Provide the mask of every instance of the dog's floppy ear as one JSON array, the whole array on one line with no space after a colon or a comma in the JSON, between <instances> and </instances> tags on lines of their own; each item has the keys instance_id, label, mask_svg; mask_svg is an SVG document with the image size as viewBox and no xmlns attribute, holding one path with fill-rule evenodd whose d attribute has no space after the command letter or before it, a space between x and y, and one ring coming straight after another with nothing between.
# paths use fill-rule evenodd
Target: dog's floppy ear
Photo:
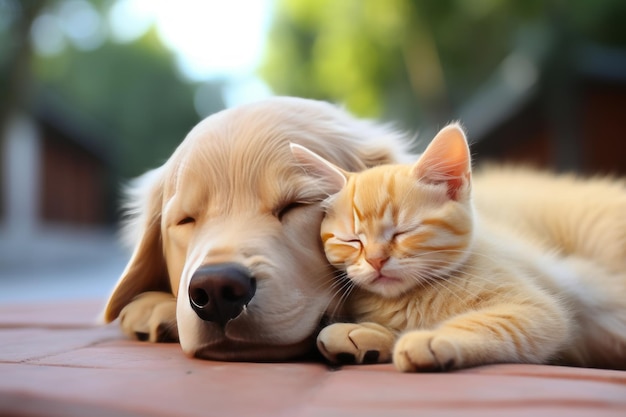
<instances>
[{"instance_id":1,"label":"dog's floppy ear","mask_svg":"<svg viewBox=\"0 0 626 417\"><path fill-rule=\"evenodd\" d=\"M128 218L124 233L124 240L134 246L132 256L109 298L103 314L104 321L108 323L117 318L121 310L137 296L145 291L154 291L171 292L161 241L161 216L163 193L163 166L147 173L137 179L127 191L127 203L126 207Z\"/></svg>"}]
</instances>

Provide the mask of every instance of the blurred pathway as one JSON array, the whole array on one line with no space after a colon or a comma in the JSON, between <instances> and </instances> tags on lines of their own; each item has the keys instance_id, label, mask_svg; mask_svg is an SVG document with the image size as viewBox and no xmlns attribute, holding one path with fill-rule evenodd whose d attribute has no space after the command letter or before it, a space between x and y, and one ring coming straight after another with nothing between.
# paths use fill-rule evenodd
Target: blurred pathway
<instances>
[{"instance_id":1,"label":"blurred pathway","mask_svg":"<svg viewBox=\"0 0 626 417\"><path fill-rule=\"evenodd\" d=\"M36 302L50 300L105 298L113 287L124 267L130 255L118 243L117 237L113 230L72 229L57 227L48 227L29 237L19 236L10 236L0 230L0 304L11 302Z\"/></svg>"}]
</instances>

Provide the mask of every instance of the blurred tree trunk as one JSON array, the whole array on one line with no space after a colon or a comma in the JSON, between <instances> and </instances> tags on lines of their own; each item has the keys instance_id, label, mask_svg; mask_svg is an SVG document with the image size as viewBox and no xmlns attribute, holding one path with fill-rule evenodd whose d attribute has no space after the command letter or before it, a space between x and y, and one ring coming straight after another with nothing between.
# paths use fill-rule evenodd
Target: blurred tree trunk
<instances>
[{"instance_id":1,"label":"blurred tree trunk","mask_svg":"<svg viewBox=\"0 0 626 417\"><path fill-rule=\"evenodd\" d=\"M32 144L29 136L15 144L15 138L9 137L15 132L9 132L16 129L16 123L20 121L17 116L30 104L30 93L31 79L30 62L33 53L30 38L30 30L33 22L46 3L42 1L32 0L19 1L15 0L9 2L7 7L13 14L8 30L4 33L6 50L0 62L0 84L2 91L0 98L0 221L6 216L12 217L15 212L19 210L21 202L30 205L32 195L26 190L20 192L23 201L10 207L15 191L9 182L16 175L12 172L15 165L19 165L22 161L9 160L9 147L14 148L18 146L23 151L28 151ZM17 216L23 218L37 208L30 207L26 212ZM36 181L33 176L27 176L19 179L23 181Z\"/></svg>"},{"instance_id":2,"label":"blurred tree trunk","mask_svg":"<svg viewBox=\"0 0 626 417\"><path fill-rule=\"evenodd\" d=\"M2 72L5 92L0 103L0 132L4 132L8 119L12 113L28 104L29 100L31 75L30 70L30 62L32 55L32 48L30 40L30 30L33 22L47 2L32 0L19 1L13 0L13 6L16 10L16 20L13 28L8 35L11 44L2 68L0 68Z\"/></svg>"},{"instance_id":3,"label":"blurred tree trunk","mask_svg":"<svg viewBox=\"0 0 626 417\"><path fill-rule=\"evenodd\" d=\"M546 98L544 103L549 121L553 129L554 164L560 171L580 171L582 167L582 147L580 103L579 78L575 52L577 43L568 12L568 3L557 1L552 3L549 11L555 39L555 47L546 64L545 79Z\"/></svg>"}]
</instances>

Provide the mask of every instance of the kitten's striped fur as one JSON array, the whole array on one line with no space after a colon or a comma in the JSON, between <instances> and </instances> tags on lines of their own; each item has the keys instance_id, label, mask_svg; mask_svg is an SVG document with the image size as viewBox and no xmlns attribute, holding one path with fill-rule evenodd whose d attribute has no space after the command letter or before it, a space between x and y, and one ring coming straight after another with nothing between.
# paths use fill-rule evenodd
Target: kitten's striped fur
<instances>
[{"instance_id":1,"label":"kitten's striped fur","mask_svg":"<svg viewBox=\"0 0 626 417\"><path fill-rule=\"evenodd\" d=\"M330 198L320 233L329 262L345 272L354 285L343 303L355 323L335 323L322 330L318 338L319 349L330 361L352 360L360 362L393 360L397 368L404 371L457 368L501 362L552 363L626 369L626 186L624 181L553 176L522 169L495 169L472 176L469 150L462 128L452 124L441 131L414 165L384 165L358 173L347 173L296 146L293 154L315 175L326 179L330 192L339 191Z\"/></svg>"}]
</instances>

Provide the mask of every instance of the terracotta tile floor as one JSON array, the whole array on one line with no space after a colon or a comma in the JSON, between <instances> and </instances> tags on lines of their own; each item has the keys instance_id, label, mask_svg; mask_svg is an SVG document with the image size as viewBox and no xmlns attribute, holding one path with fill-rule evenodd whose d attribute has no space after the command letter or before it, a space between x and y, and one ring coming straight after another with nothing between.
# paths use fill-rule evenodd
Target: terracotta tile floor
<instances>
[{"instance_id":1,"label":"terracotta tile floor","mask_svg":"<svg viewBox=\"0 0 626 417\"><path fill-rule=\"evenodd\" d=\"M287 417L308 416L474 416L626 416L626 372L542 366L516 365L489 366L448 374L399 374L389 365L352 366L334 370L317 363L284 363L272 364L212 362L186 358L176 344L153 345L125 340L115 326L99 326L94 322L102 302L75 301L30 305L0 305L0 416L283 416Z\"/></svg>"}]
</instances>

